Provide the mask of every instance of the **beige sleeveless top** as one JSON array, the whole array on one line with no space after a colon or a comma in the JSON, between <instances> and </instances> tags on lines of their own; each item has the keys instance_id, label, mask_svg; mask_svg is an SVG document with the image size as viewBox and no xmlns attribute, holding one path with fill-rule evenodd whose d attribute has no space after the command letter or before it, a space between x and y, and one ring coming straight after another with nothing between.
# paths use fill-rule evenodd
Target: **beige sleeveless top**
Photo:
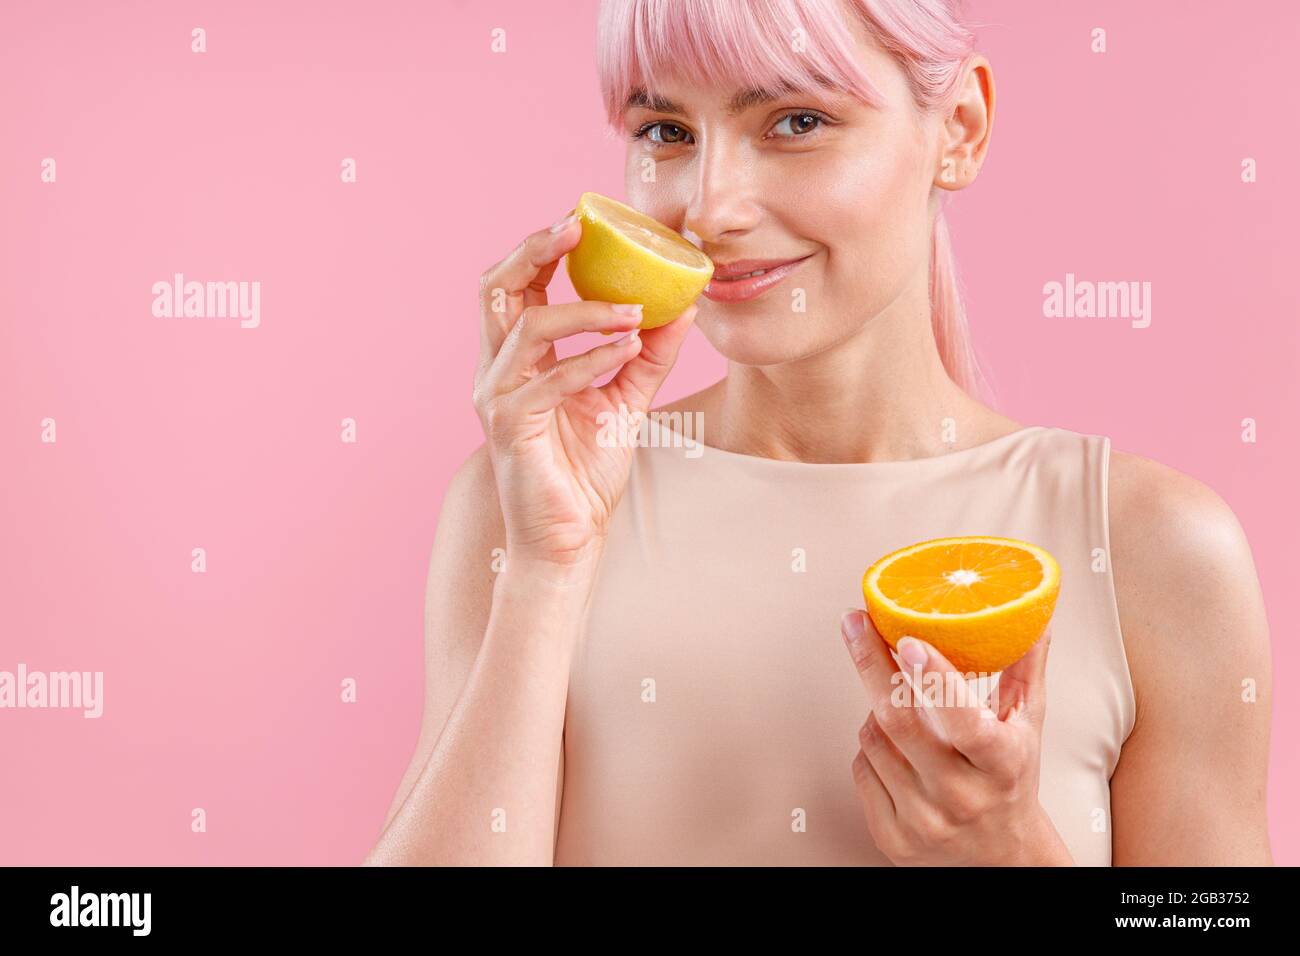
<instances>
[{"instance_id":1,"label":"beige sleeveless top","mask_svg":"<svg viewBox=\"0 0 1300 956\"><path fill-rule=\"evenodd\" d=\"M901 546L941 536L992 535L1024 539L1047 548L1060 562L1062 577L1048 665L1048 700L1043 737L1040 801L1079 865L1111 864L1109 781L1136 715L1133 691L1122 642L1109 558L1107 503L1108 438L1049 427L1030 427L977 446L930 458L867 463L811 464L748 456L706 446L682 447L682 434L655 422L634 456L629 482L612 524L585 635L573 661L565 727L565 770L555 863L568 865L890 865L870 838L850 771L867 698L838 631L843 610L864 605L860 578L871 561Z\"/></svg>"}]
</instances>

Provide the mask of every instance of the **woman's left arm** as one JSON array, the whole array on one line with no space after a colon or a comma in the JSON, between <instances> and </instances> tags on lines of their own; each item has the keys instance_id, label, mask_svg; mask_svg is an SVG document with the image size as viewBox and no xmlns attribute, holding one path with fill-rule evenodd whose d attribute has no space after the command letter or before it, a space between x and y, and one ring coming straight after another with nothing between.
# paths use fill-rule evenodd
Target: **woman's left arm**
<instances>
[{"instance_id":1,"label":"woman's left arm","mask_svg":"<svg viewBox=\"0 0 1300 956\"><path fill-rule=\"evenodd\" d=\"M1116 452L1111 455L1110 506L1111 557L1123 634L1136 700L1136 720L1111 780L1113 863L1118 866L1271 865L1266 812L1271 686L1268 628L1262 596L1248 541L1234 513L1216 493L1194 479L1147 459Z\"/></svg>"}]
</instances>

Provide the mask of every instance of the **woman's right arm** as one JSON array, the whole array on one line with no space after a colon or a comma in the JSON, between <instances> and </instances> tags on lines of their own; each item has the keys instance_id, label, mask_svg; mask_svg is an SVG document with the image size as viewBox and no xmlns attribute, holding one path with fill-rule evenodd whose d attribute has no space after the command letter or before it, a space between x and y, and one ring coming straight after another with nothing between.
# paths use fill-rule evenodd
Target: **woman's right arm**
<instances>
[{"instance_id":1,"label":"woman's right arm","mask_svg":"<svg viewBox=\"0 0 1300 956\"><path fill-rule=\"evenodd\" d=\"M428 572L425 609L425 705L418 743L385 821L384 832L367 859L368 864L550 864L563 775L563 721L570 659L594 575L580 566L567 575L556 568L514 563L495 573L493 552L506 542L488 450L481 446L455 475L444 498Z\"/></svg>"},{"instance_id":2,"label":"woman's right arm","mask_svg":"<svg viewBox=\"0 0 1300 956\"><path fill-rule=\"evenodd\" d=\"M696 310L693 305L675 321L638 336L639 310L592 301L548 306L545 291L561 257L576 245L582 233L572 215L555 227L532 234L482 277L480 284L481 352L473 399L488 441L457 473L445 499L430 566L426 613L426 710L420 740L379 840L365 861L371 864L551 864L563 774L563 731L569 667L583 627L608 526L626 484L634 448L629 443L600 441L611 415L645 414L677 356ZM634 333L560 360L553 343L578 332ZM491 574L492 549L505 546L504 570ZM599 388L592 383L615 369L618 373Z\"/></svg>"}]
</instances>

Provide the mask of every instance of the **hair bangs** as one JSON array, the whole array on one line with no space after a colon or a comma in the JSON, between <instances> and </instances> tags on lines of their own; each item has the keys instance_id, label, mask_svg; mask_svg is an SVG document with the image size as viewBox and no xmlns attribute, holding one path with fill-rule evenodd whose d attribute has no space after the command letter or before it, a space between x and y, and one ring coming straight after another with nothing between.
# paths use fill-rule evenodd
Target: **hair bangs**
<instances>
[{"instance_id":1,"label":"hair bangs","mask_svg":"<svg viewBox=\"0 0 1300 956\"><path fill-rule=\"evenodd\" d=\"M676 77L692 84L724 88L728 94L746 89L771 92L808 91L826 87L849 93L874 106L881 98L862 67L848 18L855 15L839 0L627 0L602 4L597 36L598 66L605 113L611 125L620 125L630 96L636 92L657 93L665 83Z\"/></svg>"}]
</instances>

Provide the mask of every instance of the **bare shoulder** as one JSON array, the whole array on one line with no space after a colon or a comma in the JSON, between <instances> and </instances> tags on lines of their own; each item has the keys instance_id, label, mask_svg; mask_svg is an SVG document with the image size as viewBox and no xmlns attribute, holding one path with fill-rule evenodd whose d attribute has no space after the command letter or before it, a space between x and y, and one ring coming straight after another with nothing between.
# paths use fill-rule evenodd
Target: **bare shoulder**
<instances>
[{"instance_id":1,"label":"bare shoulder","mask_svg":"<svg viewBox=\"0 0 1300 956\"><path fill-rule=\"evenodd\" d=\"M1208 667L1228 659L1267 654L1267 637L1262 598L1249 542L1235 513L1219 494L1199 480L1153 460L1138 455L1112 450L1108 486L1111 558L1123 633L1141 711L1143 695L1157 682L1156 673L1168 677L1171 659Z\"/></svg>"},{"instance_id":2,"label":"bare shoulder","mask_svg":"<svg viewBox=\"0 0 1300 956\"><path fill-rule=\"evenodd\" d=\"M1248 548L1243 554L1245 535L1234 512L1218 493L1199 480L1151 459L1112 449L1109 473L1109 492L1112 550L1124 545L1137 545L1148 551L1153 544L1160 543L1162 553L1148 557L1182 559L1200 556L1218 562L1225 558L1249 556Z\"/></svg>"},{"instance_id":3,"label":"bare shoulder","mask_svg":"<svg viewBox=\"0 0 1300 956\"><path fill-rule=\"evenodd\" d=\"M1136 715L1111 781L1114 865L1267 865L1270 861L1266 804L1271 675L1267 619L1249 544L1238 518L1222 497L1202 482L1148 458L1112 451L1109 484L1111 560L1122 633L1134 689Z\"/></svg>"}]
</instances>

